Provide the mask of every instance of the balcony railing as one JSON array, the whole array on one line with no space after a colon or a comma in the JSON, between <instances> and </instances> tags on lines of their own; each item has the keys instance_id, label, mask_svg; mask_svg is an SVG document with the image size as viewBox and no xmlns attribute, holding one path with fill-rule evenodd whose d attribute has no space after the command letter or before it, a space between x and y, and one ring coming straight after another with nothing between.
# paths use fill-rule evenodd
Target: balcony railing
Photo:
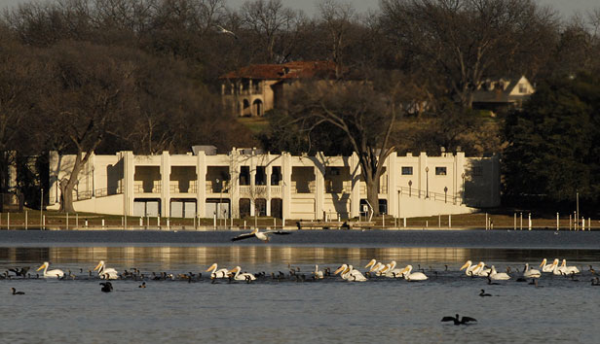
<instances>
[{"instance_id":1,"label":"balcony railing","mask_svg":"<svg viewBox=\"0 0 600 344\"><path fill-rule=\"evenodd\" d=\"M155 181L157 180L153 181L152 189L148 191L144 188L144 185L142 181L134 181L134 193L161 193L162 191L162 185L161 181Z\"/></svg>"},{"instance_id":2,"label":"balcony railing","mask_svg":"<svg viewBox=\"0 0 600 344\"><path fill-rule=\"evenodd\" d=\"M194 180L190 180L187 188L183 188L181 187L181 183L177 181L171 181L170 183L170 187L169 191L172 193L197 193L197 182Z\"/></svg>"}]
</instances>

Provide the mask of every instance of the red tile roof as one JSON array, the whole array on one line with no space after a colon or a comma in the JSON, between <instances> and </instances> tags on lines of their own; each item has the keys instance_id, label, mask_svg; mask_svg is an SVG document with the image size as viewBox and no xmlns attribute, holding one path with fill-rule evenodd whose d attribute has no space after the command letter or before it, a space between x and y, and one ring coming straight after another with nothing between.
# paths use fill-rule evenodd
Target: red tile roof
<instances>
[{"instance_id":1,"label":"red tile roof","mask_svg":"<svg viewBox=\"0 0 600 344\"><path fill-rule=\"evenodd\" d=\"M264 79L277 80L284 79L307 78L333 78L335 75L335 64L330 61L298 61L281 64L272 64L250 65L228 73L221 77L223 79L238 79L242 78L253 79Z\"/></svg>"}]
</instances>

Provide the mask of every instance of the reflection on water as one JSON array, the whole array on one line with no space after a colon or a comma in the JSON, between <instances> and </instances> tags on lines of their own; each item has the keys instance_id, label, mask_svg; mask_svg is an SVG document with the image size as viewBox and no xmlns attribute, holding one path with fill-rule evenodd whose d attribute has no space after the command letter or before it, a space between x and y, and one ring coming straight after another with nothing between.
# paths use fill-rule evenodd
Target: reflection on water
<instances>
[{"instance_id":1,"label":"reflection on water","mask_svg":"<svg viewBox=\"0 0 600 344\"><path fill-rule=\"evenodd\" d=\"M17 264L34 264L50 261L54 265L80 266L96 264L100 259L109 262L111 266L126 269L133 267L149 266L163 270L183 268L196 270L217 262L222 266L241 265L263 269L267 268L281 269L289 265L322 265L348 263L361 266L373 258L383 261L396 260L398 265L409 264L427 266L437 266L462 264L467 260L491 262L528 262L533 263L540 262L544 258L566 258L569 262L580 263L600 261L600 250L542 250L496 249L430 248L339 248L260 246L231 246L229 247L88 247L0 248L0 264L9 266Z\"/></svg>"}]
</instances>

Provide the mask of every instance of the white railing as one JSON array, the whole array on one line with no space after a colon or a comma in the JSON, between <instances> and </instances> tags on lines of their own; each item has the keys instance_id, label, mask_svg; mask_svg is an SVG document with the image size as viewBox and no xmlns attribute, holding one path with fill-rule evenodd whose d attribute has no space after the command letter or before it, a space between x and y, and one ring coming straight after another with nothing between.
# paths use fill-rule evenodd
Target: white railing
<instances>
[{"instance_id":1,"label":"white railing","mask_svg":"<svg viewBox=\"0 0 600 344\"><path fill-rule=\"evenodd\" d=\"M463 199L459 193L442 193L416 189L417 188L411 188L401 187L399 191L403 195L410 197L422 198L440 202L456 204L463 204Z\"/></svg>"}]
</instances>

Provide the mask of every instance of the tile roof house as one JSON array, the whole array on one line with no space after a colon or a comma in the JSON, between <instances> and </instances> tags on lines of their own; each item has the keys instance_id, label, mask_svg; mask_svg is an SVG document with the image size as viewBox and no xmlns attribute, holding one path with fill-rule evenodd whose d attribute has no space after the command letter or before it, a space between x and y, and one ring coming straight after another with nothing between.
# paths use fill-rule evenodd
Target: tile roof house
<instances>
[{"instance_id":1,"label":"tile roof house","mask_svg":"<svg viewBox=\"0 0 600 344\"><path fill-rule=\"evenodd\" d=\"M286 96L301 79L335 79L335 64L330 61L298 61L281 64L272 64L250 65L228 73L221 77L221 91L223 102L236 114L241 117L250 117L263 116L265 112L281 106Z\"/></svg>"},{"instance_id":2,"label":"tile roof house","mask_svg":"<svg viewBox=\"0 0 600 344\"><path fill-rule=\"evenodd\" d=\"M504 109L515 108L521 108L523 102L527 100L536 90L524 75L519 78L501 78L496 80L488 79L478 85L477 89L473 95L473 109L489 110L493 112L497 112Z\"/></svg>"}]
</instances>

